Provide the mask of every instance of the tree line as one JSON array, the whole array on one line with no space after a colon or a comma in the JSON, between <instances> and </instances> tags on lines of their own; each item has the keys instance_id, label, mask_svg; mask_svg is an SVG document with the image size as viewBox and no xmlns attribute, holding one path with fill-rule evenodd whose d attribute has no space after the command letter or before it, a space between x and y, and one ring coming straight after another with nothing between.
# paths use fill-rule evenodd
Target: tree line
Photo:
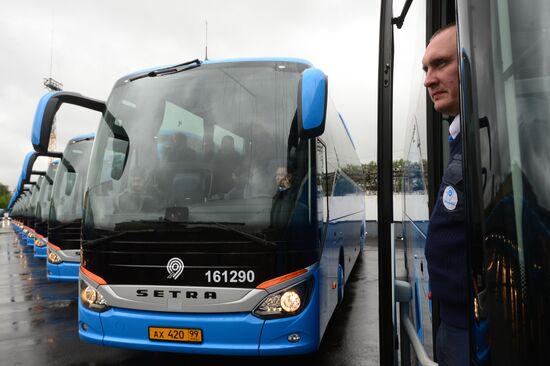
<instances>
[{"instance_id":1,"label":"tree line","mask_svg":"<svg viewBox=\"0 0 550 366\"><path fill-rule=\"evenodd\" d=\"M423 159L422 163L401 159L393 161L393 193L407 192L412 193L426 190L427 178L427 161ZM349 165L343 168L344 173L348 176L369 194L376 194L377 190L377 164L374 160L368 163L359 165Z\"/></svg>"},{"instance_id":2,"label":"tree line","mask_svg":"<svg viewBox=\"0 0 550 366\"><path fill-rule=\"evenodd\" d=\"M8 188L8 186L1 183L0 184L0 209L6 209L11 199L11 193Z\"/></svg>"}]
</instances>

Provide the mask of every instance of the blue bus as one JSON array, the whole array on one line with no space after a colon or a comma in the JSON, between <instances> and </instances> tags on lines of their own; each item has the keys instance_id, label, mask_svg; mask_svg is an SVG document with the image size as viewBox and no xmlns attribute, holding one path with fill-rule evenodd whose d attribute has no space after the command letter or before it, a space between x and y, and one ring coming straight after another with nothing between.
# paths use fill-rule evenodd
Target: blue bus
<instances>
[{"instance_id":1,"label":"blue bus","mask_svg":"<svg viewBox=\"0 0 550 366\"><path fill-rule=\"evenodd\" d=\"M47 268L47 276L50 281L78 281L80 261L80 244L83 194L89 162L90 154L94 138L93 133L72 138L68 143L64 151L63 156L56 173L48 219Z\"/></svg>"},{"instance_id":2,"label":"blue bus","mask_svg":"<svg viewBox=\"0 0 550 366\"><path fill-rule=\"evenodd\" d=\"M50 163L46 172L42 179L40 186L40 192L36 203L35 212L35 225L34 256L40 258L46 258L46 246L48 242L48 219L50 208L50 203L55 175L59 162L59 160L55 160Z\"/></svg>"},{"instance_id":3,"label":"blue bus","mask_svg":"<svg viewBox=\"0 0 550 366\"><path fill-rule=\"evenodd\" d=\"M13 201L20 199L20 206L18 209L17 224L20 228L21 237L20 239L22 244L34 247L35 239L41 237L35 231L34 227L36 219L36 208L40 193L40 189L46 172L33 170L34 165L36 160L40 155L34 152L29 152L25 157L19 181L16 189L12 198ZM38 181L31 181L31 175L39 175Z\"/></svg>"},{"instance_id":4,"label":"blue bus","mask_svg":"<svg viewBox=\"0 0 550 366\"><path fill-rule=\"evenodd\" d=\"M78 277L80 237L80 222L82 214L82 199L93 135L89 134L75 137L68 142L65 154L48 150L48 144L53 122L51 116L55 115L64 102L80 105L79 94L63 92L49 93L43 96L39 101L33 124L31 139L35 152L28 154L25 159L22 176L10 204L15 217L26 212L25 221L36 225L36 229L29 231L27 242L34 247L35 257L48 258L48 279L76 281ZM19 199L21 183L29 183L31 173L42 175L34 189L37 193L28 203ZM46 172L31 171L37 156L64 159L51 162ZM88 99L83 105L90 109L102 110L104 102ZM55 103L62 94L63 102ZM43 125L43 120L48 120L49 124Z\"/></svg>"},{"instance_id":5,"label":"blue bus","mask_svg":"<svg viewBox=\"0 0 550 366\"><path fill-rule=\"evenodd\" d=\"M117 81L104 110L93 146L84 200L79 297L79 334L83 340L102 345L147 350L208 354L269 356L310 353L316 351L337 304L342 300L347 279L363 247L365 236L364 192L348 173L361 166L352 141L328 94L327 77L307 61L290 59L252 59L248 60L196 61L128 75Z\"/></svg>"},{"instance_id":6,"label":"blue bus","mask_svg":"<svg viewBox=\"0 0 550 366\"><path fill-rule=\"evenodd\" d=\"M12 198L11 205L13 205L17 202L19 207L16 211L16 221L21 229L21 233L23 233L25 229L26 221L25 209L27 206L28 197L30 194L30 188L33 187L29 184L31 175L32 167L36 158L36 154L34 152L30 152L25 155L22 167L21 172L16 189Z\"/></svg>"},{"instance_id":7,"label":"blue bus","mask_svg":"<svg viewBox=\"0 0 550 366\"><path fill-rule=\"evenodd\" d=\"M12 202L9 206L10 212L10 216L13 218L11 223L19 239L20 243L26 242L26 237L24 232L25 228L24 223L24 203L27 193L24 189L22 185L20 186L18 185L11 202Z\"/></svg>"},{"instance_id":8,"label":"blue bus","mask_svg":"<svg viewBox=\"0 0 550 366\"><path fill-rule=\"evenodd\" d=\"M31 198L29 202L28 210L27 225L30 230L31 234L28 236L32 239L28 241L27 245L33 247L33 253L36 239L42 239L42 236L36 232L36 223L37 219L36 214L36 210L38 203L42 186L44 180L44 176L39 176L37 180L33 185L31 189Z\"/></svg>"}]
</instances>

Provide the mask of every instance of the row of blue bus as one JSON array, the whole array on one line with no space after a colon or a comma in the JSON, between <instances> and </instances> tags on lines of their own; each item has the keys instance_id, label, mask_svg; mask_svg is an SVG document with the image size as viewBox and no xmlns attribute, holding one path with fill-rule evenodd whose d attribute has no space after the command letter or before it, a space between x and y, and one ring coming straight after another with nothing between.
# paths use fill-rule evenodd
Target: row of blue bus
<instances>
[{"instance_id":1,"label":"row of blue bus","mask_svg":"<svg viewBox=\"0 0 550 366\"><path fill-rule=\"evenodd\" d=\"M76 137L70 140L62 154L49 162L46 171L32 170L40 154L35 152L28 153L25 159L18 188L21 192L19 199L14 200L11 210L11 216L14 221L14 229L19 236L22 244L33 247L34 256L40 258L47 258L47 275L49 280L56 281L78 281L80 261L80 228L82 216L82 202L84 185L94 136L90 134Z\"/></svg>"},{"instance_id":2,"label":"row of blue bus","mask_svg":"<svg viewBox=\"0 0 550 366\"><path fill-rule=\"evenodd\" d=\"M117 81L107 103L70 92L49 92L38 103L31 139L35 151L26 157L21 178L9 208L22 242L34 246L35 256L46 256L49 280L79 280L79 333L82 340L102 345L146 350L227 355L284 355L310 353L316 351L335 308L343 300L345 284L365 242L364 191L349 173L361 166L349 133L331 100L326 75L305 60L276 58L215 61L194 61L130 74ZM62 104L71 104L102 113L95 134L73 138L62 153L48 151L48 139L57 112ZM57 157L44 173L32 169L37 156Z\"/></svg>"}]
</instances>

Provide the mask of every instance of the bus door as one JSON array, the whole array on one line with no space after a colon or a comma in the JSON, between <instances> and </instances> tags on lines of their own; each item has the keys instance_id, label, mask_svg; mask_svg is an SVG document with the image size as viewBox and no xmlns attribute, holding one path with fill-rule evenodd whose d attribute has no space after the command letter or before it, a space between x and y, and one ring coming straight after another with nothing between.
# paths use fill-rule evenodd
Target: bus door
<instances>
[{"instance_id":1,"label":"bus door","mask_svg":"<svg viewBox=\"0 0 550 366\"><path fill-rule=\"evenodd\" d=\"M327 149L325 144L322 139L317 138L316 149L316 159L317 175L316 180L317 184L317 203L318 233L321 244L321 249L324 244L327 230L329 213L329 207L328 202L332 189L332 185L330 182L327 171Z\"/></svg>"},{"instance_id":2,"label":"bus door","mask_svg":"<svg viewBox=\"0 0 550 366\"><path fill-rule=\"evenodd\" d=\"M391 313L393 302L397 299L404 308L400 324L407 322L411 326L399 330L400 363L405 366L418 361L424 365L433 364L439 318L438 301L431 301L427 264L424 255L428 221L437 198L438 189L447 160L448 118L436 112L423 84L424 78L421 62L426 46L434 32L441 27L455 20L455 1L412 0L400 1L382 1L380 42L378 130L378 168L379 186L378 195L379 255L380 356L381 364L392 364L397 358ZM394 220L403 223L403 250L394 252L397 258L395 268L390 265L395 259L390 253L392 239L388 223ZM402 209L394 214L383 203L393 201L393 192L387 189L389 182L395 183L403 201ZM391 272L393 267L396 271L398 287L406 289L407 296L402 297L392 293ZM400 146L393 150L393 129ZM395 157L392 153L401 149L401 153ZM396 8L401 13L394 13Z\"/></svg>"},{"instance_id":3,"label":"bus door","mask_svg":"<svg viewBox=\"0 0 550 366\"><path fill-rule=\"evenodd\" d=\"M550 8L548 0L535 0L527 2L497 1L476 2L468 0L458 0L457 4L460 50L462 121L464 151L465 185L468 189L466 202L469 251L472 278L471 291L475 296L471 304L471 364L488 365L546 365L550 363L550 349L547 344L550 334L550 219L550 157L548 153L550 102L550 30L549 22Z\"/></svg>"}]
</instances>

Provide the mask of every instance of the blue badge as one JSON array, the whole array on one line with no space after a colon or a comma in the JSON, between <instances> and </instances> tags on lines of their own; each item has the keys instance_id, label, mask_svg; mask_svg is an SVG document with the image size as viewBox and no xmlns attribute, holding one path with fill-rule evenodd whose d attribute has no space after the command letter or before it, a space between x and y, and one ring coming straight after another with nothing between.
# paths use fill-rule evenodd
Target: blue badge
<instances>
[{"instance_id":1,"label":"blue badge","mask_svg":"<svg viewBox=\"0 0 550 366\"><path fill-rule=\"evenodd\" d=\"M444 205L446 209L452 211L456 208L458 201L458 195L455 189L451 186L447 186L444 191L443 193L442 200Z\"/></svg>"}]
</instances>

